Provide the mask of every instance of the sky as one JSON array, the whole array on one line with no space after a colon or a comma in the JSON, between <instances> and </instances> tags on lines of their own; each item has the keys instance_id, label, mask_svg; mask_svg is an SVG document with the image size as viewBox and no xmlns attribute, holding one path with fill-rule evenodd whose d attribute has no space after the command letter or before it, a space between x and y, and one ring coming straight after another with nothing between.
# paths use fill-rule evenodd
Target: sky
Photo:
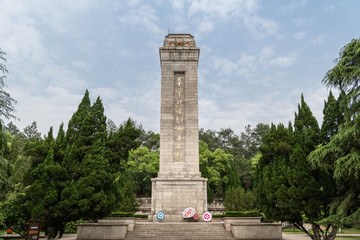
<instances>
[{"instance_id":1,"label":"sky","mask_svg":"<svg viewBox=\"0 0 360 240\"><path fill-rule=\"evenodd\" d=\"M83 0L70 1L66 0L0 0L0 47L7 55L6 91L17 101L15 114L20 120L12 122L21 130L35 121L40 132L45 135L52 125L55 131L63 121L66 126L78 106L86 90L89 90L92 103L99 95L103 102L106 116L118 125L131 117L146 130L160 131L160 94L161 74L159 49L168 33L189 33L193 35L200 52L198 71L199 105L199 127L214 130L231 127L238 135L249 123L253 128L259 123L287 123L293 120L302 93L316 118L321 125L323 106L330 90L321 83L324 75L332 68L341 48L355 38L359 38L360 1L354 0L203 0L105 0L101 1Z\"/></svg>"}]
</instances>

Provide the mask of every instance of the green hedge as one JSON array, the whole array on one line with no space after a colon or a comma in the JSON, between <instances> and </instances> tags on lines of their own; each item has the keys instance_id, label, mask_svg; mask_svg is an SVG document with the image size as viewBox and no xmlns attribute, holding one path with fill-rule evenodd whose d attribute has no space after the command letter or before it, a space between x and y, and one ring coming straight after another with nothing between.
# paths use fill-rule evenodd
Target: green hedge
<instances>
[{"instance_id":1,"label":"green hedge","mask_svg":"<svg viewBox=\"0 0 360 240\"><path fill-rule=\"evenodd\" d=\"M110 216L113 217L134 217L134 212L112 212Z\"/></svg>"},{"instance_id":2,"label":"green hedge","mask_svg":"<svg viewBox=\"0 0 360 240\"><path fill-rule=\"evenodd\" d=\"M144 214L134 214L134 217L137 218L148 218L148 215Z\"/></svg>"},{"instance_id":3,"label":"green hedge","mask_svg":"<svg viewBox=\"0 0 360 240\"><path fill-rule=\"evenodd\" d=\"M229 211L225 212L225 217L258 217L259 215L259 210L253 210L251 211Z\"/></svg>"},{"instance_id":4,"label":"green hedge","mask_svg":"<svg viewBox=\"0 0 360 240\"><path fill-rule=\"evenodd\" d=\"M144 214L134 214L134 212L112 212L110 216L111 217L128 217L143 218L148 218L148 215Z\"/></svg>"}]
</instances>

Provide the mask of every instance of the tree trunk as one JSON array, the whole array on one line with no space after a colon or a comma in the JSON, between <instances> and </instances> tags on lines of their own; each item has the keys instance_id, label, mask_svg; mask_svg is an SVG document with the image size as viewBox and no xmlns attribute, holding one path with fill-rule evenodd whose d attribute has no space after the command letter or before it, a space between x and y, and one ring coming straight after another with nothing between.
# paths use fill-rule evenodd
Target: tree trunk
<instances>
[{"instance_id":1,"label":"tree trunk","mask_svg":"<svg viewBox=\"0 0 360 240\"><path fill-rule=\"evenodd\" d=\"M313 232L314 233L313 236L308 235L314 240L334 240L336 236L337 230L339 228L335 227L331 227L331 230L329 234L328 233L328 229L326 229L325 233L323 230L322 232L321 226L317 224L313 224L312 226ZM330 228L330 226L327 227Z\"/></svg>"},{"instance_id":2,"label":"tree trunk","mask_svg":"<svg viewBox=\"0 0 360 240\"><path fill-rule=\"evenodd\" d=\"M319 233L320 227L320 226L316 224L313 224L312 227L313 231L314 235L313 233L313 238L311 239L315 240L319 240L323 239L321 237L320 231Z\"/></svg>"},{"instance_id":3,"label":"tree trunk","mask_svg":"<svg viewBox=\"0 0 360 240\"><path fill-rule=\"evenodd\" d=\"M334 240L336 236L338 228L336 227L332 227L332 229L330 233L323 239L325 240Z\"/></svg>"}]
</instances>

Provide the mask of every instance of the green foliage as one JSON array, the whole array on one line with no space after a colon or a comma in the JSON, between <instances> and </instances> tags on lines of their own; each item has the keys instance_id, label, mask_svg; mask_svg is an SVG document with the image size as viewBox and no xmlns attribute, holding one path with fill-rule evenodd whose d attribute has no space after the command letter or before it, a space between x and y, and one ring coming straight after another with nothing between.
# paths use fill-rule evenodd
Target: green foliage
<instances>
[{"instance_id":1,"label":"green foliage","mask_svg":"<svg viewBox=\"0 0 360 240\"><path fill-rule=\"evenodd\" d=\"M41 222L47 237L52 240L58 233L63 234L66 223L83 219L95 220L110 214L116 202L114 187L114 176L111 172L110 163L105 157L107 136L106 125L106 119L103 106L99 97L91 107L88 90L84 96L77 110L69 122L66 134L61 123L56 140L53 136L52 127L44 140L34 134L28 134L28 142L25 146L25 150L32 162L29 172L25 177L24 182L31 184L25 196L26 203L22 204L24 213L29 215L28 220Z\"/></svg>"},{"instance_id":2,"label":"green foliage","mask_svg":"<svg viewBox=\"0 0 360 240\"><path fill-rule=\"evenodd\" d=\"M147 132L143 129L141 129L141 133L139 137L139 141L141 141L143 147L147 147L149 150L154 151L159 151L160 147L160 134L155 133L152 131L147 131Z\"/></svg>"},{"instance_id":3,"label":"green foliage","mask_svg":"<svg viewBox=\"0 0 360 240\"><path fill-rule=\"evenodd\" d=\"M253 209L255 205L255 197L253 194L250 189L246 190L240 186L236 187L231 187L226 191L226 195L223 203L225 207L225 211L241 211Z\"/></svg>"},{"instance_id":4,"label":"green foliage","mask_svg":"<svg viewBox=\"0 0 360 240\"><path fill-rule=\"evenodd\" d=\"M134 212L128 212L114 211L116 212L112 212L110 216L113 217L134 217L135 213L134 215Z\"/></svg>"},{"instance_id":5,"label":"green foliage","mask_svg":"<svg viewBox=\"0 0 360 240\"><path fill-rule=\"evenodd\" d=\"M200 129L199 134L199 139L207 144L210 151L213 152L218 148L225 151L225 152L233 155L234 159L235 160L231 163L231 167L238 175L235 177L238 178L241 183L243 187L247 188L251 187L252 177L252 171L251 158L255 156L258 152L258 148L262 142L262 138L265 133L269 131L269 125L259 123L253 130L250 125L245 127L245 132L241 133L240 136L235 134L233 130L229 128L218 131ZM204 168L201 172L204 173ZM238 181L233 178L233 180ZM229 186L225 187L228 188Z\"/></svg>"},{"instance_id":6,"label":"green foliage","mask_svg":"<svg viewBox=\"0 0 360 240\"><path fill-rule=\"evenodd\" d=\"M209 183L207 183L207 203L210 204L214 201L215 197L213 190L211 189Z\"/></svg>"},{"instance_id":7,"label":"green foliage","mask_svg":"<svg viewBox=\"0 0 360 240\"><path fill-rule=\"evenodd\" d=\"M12 170L12 168L11 164L8 159L4 158L8 148L7 141L7 137L5 133L3 131L1 121L0 123L0 200L2 200L5 196L6 191L10 183L9 183L8 179L11 174Z\"/></svg>"},{"instance_id":8,"label":"green foliage","mask_svg":"<svg viewBox=\"0 0 360 240\"><path fill-rule=\"evenodd\" d=\"M25 138L32 140L36 139L40 139L41 137L41 133L39 133L37 129L37 125L35 121L32 124L24 128L24 132Z\"/></svg>"},{"instance_id":9,"label":"green foliage","mask_svg":"<svg viewBox=\"0 0 360 240\"><path fill-rule=\"evenodd\" d=\"M359 92L360 90L359 86L360 76L360 39L353 39L352 41L343 47L340 51L339 56L335 61L336 65L326 73L325 77L322 81L328 86L334 87L340 90L340 92L344 92L344 96L341 103L346 111L345 115L347 119L351 119L359 113L360 107L360 96Z\"/></svg>"},{"instance_id":10,"label":"green foliage","mask_svg":"<svg viewBox=\"0 0 360 240\"><path fill-rule=\"evenodd\" d=\"M13 231L23 236L25 235L25 231L29 217L28 213L24 207L25 203L25 199L26 193L29 187L24 187L19 183L14 186L14 190L8 193L4 201L2 202L1 211L3 219L0 221L5 222L5 226L12 226Z\"/></svg>"},{"instance_id":11,"label":"green foliage","mask_svg":"<svg viewBox=\"0 0 360 240\"><path fill-rule=\"evenodd\" d=\"M315 151L310 154L308 158L314 167L320 168L326 171L336 179L337 192L336 197L332 202L330 210L331 216L323 221L327 222L332 222L338 224L350 224L351 220L355 220L351 224L360 224L359 219L359 211L360 205L358 200L360 195L360 188L359 183L360 173L360 154L358 150L360 147L359 141L360 137L360 118L358 115L354 120L345 122L339 130L337 134L333 136L328 144L318 147Z\"/></svg>"},{"instance_id":12,"label":"green foliage","mask_svg":"<svg viewBox=\"0 0 360 240\"><path fill-rule=\"evenodd\" d=\"M330 92L327 101L326 100L324 104L323 115L323 121L320 134L321 139L322 143L327 143L330 141L330 137L336 135L339 129L340 123L341 125L344 121L343 111L341 109L340 102L343 95L340 95L339 99L337 101L334 97L331 91Z\"/></svg>"},{"instance_id":13,"label":"green foliage","mask_svg":"<svg viewBox=\"0 0 360 240\"><path fill-rule=\"evenodd\" d=\"M116 202L114 209L117 211L126 212L135 212L137 207L137 205L135 199L135 185L133 181L132 176L127 172L123 172L125 173L119 173L114 183L114 189L116 196L117 201Z\"/></svg>"},{"instance_id":14,"label":"green foliage","mask_svg":"<svg viewBox=\"0 0 360 240\"><path fill-rule=\"evenodd\" d=\"M335 66L327 72L323 80L326 85L339 89L340 93L338 100L336 101L329 95L326 122L324 117L324 127L328 134L329 138L313 152L309 155L308 159L311 163L313 167L323 170L337 182L333 185L336 187L335 196L331 202L329 211L330 215L321 221L321 223L343 224L350 225L355 224L360 226L360 179L360 155L359 151L360 147L359 141L360 137L360 119L359 115L360 103L359 99L360 59L360 39L354 39L341 49L339 56L335 61ZM344 114L344 119L341 118Z\"/></svg>"},{"instance_id":15,"label":"green foliage","mask_svg":"<svg viewBox=\"0 0 360 240\"><path fill-rule=\"evenodd\" d=\"M126 170L127 166L127 161L129 156L129 152L131 149L135 149L141 145L141 143L138 139L141 133L141 128L135 124L137 123L130 118L121 125L118 131L109 135L108 141L106 145L107 149L106 153L106 157L109 161L111 165L112 171L117 172Z\"/></svg>"},{"instance_id":16,"label":"green foliage","mask_svg":"<svg viewBox=\"0 0 360 240\"><path fill-rule=\"evenodd\" d=\"M133 178L136 185L136 196L151 196L151 191L152 185L151 178L156 177L159 170L159 152L155 151L151 151L146 147L138 147L138 148L130 150L128 159L127 164L127 168Z\"/></svg>"},{"instance_id":17,"label":"green foliage","mask_svg":"<svg viewBox=\"0 0 360 240\"><path fill-rule=\"evenodd\" d=\"M224 217L259 217L260 215L259 210L251 210L249 211L226 211L224 215Z\"/></svg>"},{"instance_id":18,"label":"green foliage","mask_svg":"<svg viewBox=\"0 0 360 240\"><path fill-rule=\"evenodd\" d=\"M309 153L314 150L320 141L320 130L317 123L308 106L305 102L303 96L301 96L301 102L298 107L298 111L295 115L294 131L291 123L287 129L281 124L277 127L273 125L269 133L264 138L264 143L260 148L262 154L259 160L256 171L256 182L257 200L267 219L279 221L288 221L293 223L297 227L309 235L312 239L318 239L316 232L322 231L318 221L329 215L329 210L328 205L331 201L333 197L333 189L332 182L328 174L321 171L312 169L306 159ZM305 221L312 224L315 233L313 234L306 230L303 225ZM326 236L331 225L327 225Z\"/></svg>"},{"instance_id":19,"label":"green foliage","mask_svg":"<svg viewBox=\"0 0 360 240\"><path fill-rule=\"evenodd\" d=\"M31 173L34 179L33 183L26 194L26 200L27 198L26 206L27 210L30 214L30 220L35 222L39 221L49 234L49 230L55 226L63 230L66 220L66 210L61 208L60 200L61 198L60 194L63 188L62 183L67 172L61 167L59 163L55 163L53 157L53 150L50 150L49 153L44 162L40 163Z\"/></svg>"},{"instance_id":20,"label":"green foliage","mask_svg":"<svg viewBox=\"0 0 360 240\"><path fill-rule=\"evenodd\" d=\"M76 234L77 232L77 225L83 223L87 222L83 220L76 220L78 221L73 221L66 223L64 231L64 233L72 234Z\"/></svg>"},{"instance_id":21,"label":"green foliage","mask_svg":"<svg viewBox=\"0 0 360 240\"><path fill-rule=\"evenodd\" d=\"M7 60L6 57L6 53L2 51L1 47L0 49L0 72L5 75L0 75L0 114L1 116L0 120L2 124L3 122L3 118L1 117L4 117L7 119L13 118L17 119L13 114L15 111L14 105L16 104L16 100L15 100L11 97L9 93L3 89L7 87L4 81L6 77L5 73L8 73L8 71L5 64Z\"/></svg>"},{"instance_id":22,"label":"green foliage","mask_svg":"<svg viewBox=\"0 0 360 240\"><path fill-rule=\"evenodd\" d=\"M200 166L200 170L203 177L208 178L208 183L210 187L216 196L220 196L224 194L226 184L228 183L228 178L227 174L231 171L231 164L234 160L233 156L220 149L216 149L213 153L209 150L207 145L204 141L199 143Z\"/></svg>"},{"instance_id":23,"label":"green foliage","mask_svg":"<svg viewBox=\"0 0 360 240\"><path fill-rule=\"evenodd\" d=\"M128 217L143 218L148 218L149 215L143 214L136 214L133 212L123 212L115 211L117 212L112 212L110 216L113 217Z\"/></svg>"}]
</instances>

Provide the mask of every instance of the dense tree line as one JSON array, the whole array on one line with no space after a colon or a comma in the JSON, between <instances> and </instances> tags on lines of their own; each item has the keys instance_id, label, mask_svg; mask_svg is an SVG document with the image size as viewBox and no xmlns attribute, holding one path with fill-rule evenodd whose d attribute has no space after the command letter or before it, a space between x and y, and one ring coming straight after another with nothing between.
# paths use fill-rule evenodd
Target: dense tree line
<instances>
[{"instance_id":1,"label":"dense tree line","mask_svg":"<svg viewBox=\"0 0 360 240\"><path fill-rule=\"evenodd\" d=\"M1 132L0 153L3 160L1 167L1 219L2 223L12 227L16 232L23 233L28 221L40 221L49 239L61 236L67 223L81 219L95 220L108 215L112 211L136 211L135 197L151 196L151 178L156 177L159 169L159 135L151 131L146 131L132 119L128 119L118 127L104 115L104 109L100 97L91 105L88 90L84 96L76 111L68 123L66 132L62 123L54 137L53 127L44 137L38 132L36 121L21 131L11 122ZM218 132L207 130L207 134L213 133L216 141L207 143L212 144L213 150L204 141L200 141L200 167L202 176L209 179L208 189L210 202L216 197L224 197L227 191L240 197L246 188L247 195L251 194L251 158L255 155L259 141L259 133L248 126L247 131L239 137L230 129L220 131L221 138L217 139ZM233 198L228 197L228 210L236 210L238 205L231 203ZM201 138L205 136L200 130Z\"/></svg>"},{"instance_id":2,"label":"dense tree line","mask_svg":"<svg viewBox=\"0 0 360 240\"><path fill-rule=\"evenodd\" d=\"M5 129L1 129L0 143L1 167L1 186L1 221L20 233L24 231L27 221L40 221L49 239L62 235L66 223L80 219L96 220L108 215L112 210L129 211L135 211L135 195L136 189L143 189L136 185L132 176L137 176L128 166L130 150L138 148L142 142L138 140L142 134L143 143L153 148L157 147L152 132L146 132L131 119L121 124L119 128L108 131L106 118L102 102L99 97L92 106L87 90L77 110L69 121L66 132L62 123L55 138L52 127L44 138L37 130L36 122L27 127L21 133L11 122Z\"/></svg>"},{"instance_id":3,"label":"dense tree line","mask_svg":"<svg viewBox=\"0 0 360 240\"><path fill-rule=\"evenodd\" d=\"M323 116L323 125L319 127L303 97L295 115L294 126L290 123L287 128L282 124L272 125L269 133L264 136L263 144L260 148L261 155L255 173L255 183L257 202L267 220L288 221L314 239L335 239L337 229L343 225L351 226L360 224L360 178L360 136L359 132L360 126L359 114L360 44L359 39L354 39L341 50L339 58L335 60L336 66L327 72L323 80L326 85L340 90L336 99L331 91L324 105ZM312 231L305 228L304 222L312 224Z\"/></svg>"},{"instance_id":4,"label":"dense tree line","mask_svg":"<svg viewBox=\"0 0 360 240\"><path fill-rule=\"evenodd\" d=\"M340 90L336 98L331 90L323 108L323 122L321 128L302 95L292 124L257 124L253 130L249 124L238 136L230 127L218 131L199 129L199 158L201 175L208 179L208 201L212 202L215 197L223 197L226 211L259 208L267 221L288 221L314 239L335 239L338 226L360 224L360 120L359 116L360 40L356 38L342 49L334 67L326 73L323 81L327 86ZM159 134L145 130L133 120L129 119L118 126L104 115L104 107L99 96L92 105L87 91L66 127L61 124L55 137L51 128L46 136L40 136L35 121L21 132L12 122L3 127L3 118L13 118L15 100L3 90L5 75L0 78L0 224L12 226L15 231L23 234L27 221L42 221L48 240L62 236L66 223L81 219L94 221L108 215L113 211L136 211L135 197L151 196L151 178L156 177L159 169ZM0 50L0 61L6 62L5 53ZM2 74L8 73L4 63L0 63ZM312 232L305 228L305 222L312 224Z\"/></svg>"}]
</instances>

